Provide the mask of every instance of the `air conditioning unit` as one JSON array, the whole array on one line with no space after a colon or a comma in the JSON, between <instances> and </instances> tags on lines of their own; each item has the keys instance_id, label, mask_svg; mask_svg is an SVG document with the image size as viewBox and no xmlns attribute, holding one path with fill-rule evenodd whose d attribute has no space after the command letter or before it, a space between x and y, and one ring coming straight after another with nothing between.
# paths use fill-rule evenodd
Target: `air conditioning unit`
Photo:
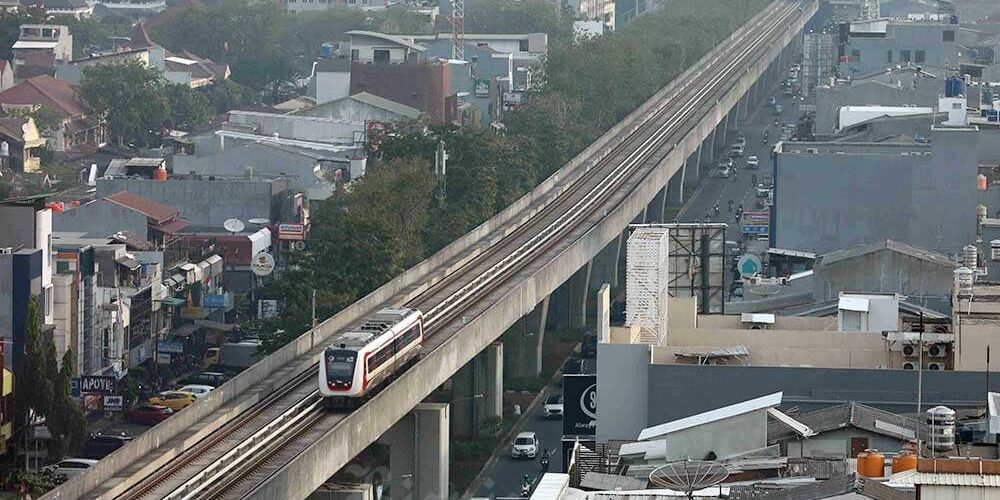
<instances>
[{"instance_id":1,"label":"air conditioning unit","mask_svg":"<svg viewBox=\"0 0 1000 500\"><path fill-rule=\"evenodd\" d=\"M917 366L916 362L908 361L907 361L903 363L902 368L904 370L916 370Z\"/></svg>"},{"instance_id":2,"label":"air conditioning unit","mask_svg":"<svg viewBox=\"0 0 1000 500\"><path fill-rule=\"evenodd\" d=\"M945 367L944 363L934 362L932 362L927 364L927 368L926 369L930 371L941 371L945 369Z\"/></svg>"},{"instance_id":3,"label":"air conditioning unit","mask_svg":"<svg viewBox=\"0 0 1000 500\"><path fill-rule=\"evenodd\" d=\"M806 151L807 153L812 154L818 154L818 149L814 148L807 148Z\"/></svg>"},{"instance_id":4,"label":"air conditioning unit","mask_svg":"<svg viewBox=\"0 0 1000 500\"><path fill-rule=\"evenodd\" d=\"M902 349L903 355L907 357L917 357L918 355L917 345L913 344L905 344Z\"/></svg>"},{"instance_id":5,"label":"air conditioning unit","mask_svg":"<svg viewBox=\"0 0 1000 500\"><path fill-rule=\"evenodd\" d=\"M942 358L946 356L947 352L947 344L943 343L936 343L928 346L928 353L929 357L936 358Z\"/></svg>"},{"instance_id":6,"label":"air conditioning unit","mask_svg":"<svg viewBox=\"0 0 1000 500\"><path fill-rule=\"evenodd\" d=\"M15 248L11 247L0 247L0 255L5 254L12 254Z\"/></svg>"}]
</instances>

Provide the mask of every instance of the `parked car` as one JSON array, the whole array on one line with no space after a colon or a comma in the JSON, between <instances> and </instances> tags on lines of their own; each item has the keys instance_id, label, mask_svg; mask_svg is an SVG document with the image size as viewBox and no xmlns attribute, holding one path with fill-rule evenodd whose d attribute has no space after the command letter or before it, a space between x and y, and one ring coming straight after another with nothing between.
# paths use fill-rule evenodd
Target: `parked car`
<instances>
[{"instance_id":1,"label":"parked car","mask_svg":"<svg viewBox=\"0 0 1000 500\"><path fill-rule=\"evenodd\" d=\"M173 414L173 410L166 406L149 404L142 404L137 406L128 412L128 419L134 423L146 425L154 425L168 418Z\"/></svg>"},{"instance_id":2,"label":"parked car","mask_svg":"<svg viewBox=\"0 0 1000 500\"><path fill-rule=\"evenodd\" d=\"M733 158L729 157L727 157L719 161L719 166L725 166L731 168L734 166L734 162Z\"/></svg>"},{"instance_id":3,"label":"parked car","mask_svg":"<svg viewBox=\"0 0 1000 500\"><path fill-rule=\"evenodd\" d=\"M177 390L184 392L189 392L194 395L195 399L200 399L205 397L216 388L210 385L193 384L189 384L182 387Z\"/></svg>"},{"instance_id":4,"label":"parked car","mask_svg":"<svg viewBox=\"0 0 1000 500\"><path fill-rule=\"evenodd\" d=\"M512 458L525 458L532 459L536 458L540 444L537 436L535 432L525 431L517 434L512 444L512 449L511 454Z\"/></svg>"},{"instance_id":5,"label":"parked car","mask_svg":"<svg viewBox=\"0 0 1000 500\"><path fill-rule=\"evenodd\" d=\"M721 178L728 178L730 175L730 167L724 165L720 165L715 171L713 171L712 177Z\"/></svg>"},{"instance_id":6,"label":"parked car","mask_svg":"<svg viewBox=\"0 0 1000 500\"><path fill-rule=\"evenodd\" d=\"M546 418L561 418L563 414L563 398L561 394L554 394L549 396L545 402L543 409L545 419Z\"/></svg>"},{"instance_id":7,"label":"parked car","mask_svg":"<svg viewBox=\"0 0 1000 500\"><path fill-rule=\"evenodd\" d=\"M132 437L125 434L103 434L97 433L91 435L85 443L80 454L85 458L94 459L100 459L110 454L123 446L133 439Z\"/></svg>"},{"instance_id":8,"label":"parked car","mask_svg":"<svg viewBox=\"0 0 1000 500\"><path fill-rule=\"evenodd\" d=\"M95 459L83 458L66 458L55 464L45 467L45 470L58 475L63 475L69 478L73 477L82 473L87 469L99 461Z\"/></svg>"},{"instance_id":9,"label":"parked car","mask_svg":"<svg viewBox=\"0 0 1000 500\"><path fill-rule=\"evenodd\" d=\"M196 398L192 393L181 391L165 391L155 396L150 398L148 402L149 404L165 406L174 411L179 411L194 403Z\"/></svg>"},{"instance_id":10,"label":"parked car","mask_svg":"<svg viewBox=\"0 0 1000 500\"><path fill-rule=\"evenodd\" d=\"M759 159L757 155L752 155L747 157L746 164L748 169L759 169Z\"/></svg>"},{"instance_id":11,"label":"parked car","mask_svg":"<svg viewBox=\"0 0 1000 500\"><path fill-rule=\"evenodd\" d=\"M181 383L186 384L192 384L205 385L214 387L218 387L224 383L230 378L227 374L220 372L202 372L182 380Z\"/></svg>"},{"instance_id":12,"label":"parked car","mask_svg":"<svg viewBox=\"0 0 1000 500\"><path fill-rule=\"evenodd\" d=\"M731 147L730 154L734 157L742 157L744 153L744 145L735 144Z\"/></svg>"}]
</instances>

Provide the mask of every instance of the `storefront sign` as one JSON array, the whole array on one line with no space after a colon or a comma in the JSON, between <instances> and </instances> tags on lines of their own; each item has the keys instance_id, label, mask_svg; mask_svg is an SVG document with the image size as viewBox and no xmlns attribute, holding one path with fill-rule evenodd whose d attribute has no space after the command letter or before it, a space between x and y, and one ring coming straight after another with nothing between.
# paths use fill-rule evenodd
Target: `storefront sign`
<instances>
[{"instance_id":1,"label":"storefront sign","mask_svg":"<svg viewBox=\"0 0 1000 500\"><path fill-rule=\"evenodd\" d=\"M305 240L305 226L302 224L283 223L278 225L278 240Z\"/></svg>"},{"instance_id":2,"label":"storefront sign","mask_svg":"<svg viewBox=\"0 0 1000 500\"><path fill-rule=\"evenodd\" d=\"M564 401L563 434L567 436L595 436L597 407L596 396L596 375L564 375Z\"/></svg>"},{"instance_id":3,"label":"storefront sign","mask_svg":"<svg viewBox=\"0 0 1000 500\"><path fill-rule=\"evenodd\" d=\"M80 392L83 394L112 394L115 390L115 378L112 376L84 376L80 378Z\"/></svg>"},{"instance_id":4,"label":"storefront sign","mask_svg":"<svg viewBox=\"0 0 1000 500\"><path fill-rule=\"evenodd\" d=\"M104 396L103 405L105 410L110 411L121 411L124 407L124 403L123 396L106 395Z\"/></svg>"}]
</instances>

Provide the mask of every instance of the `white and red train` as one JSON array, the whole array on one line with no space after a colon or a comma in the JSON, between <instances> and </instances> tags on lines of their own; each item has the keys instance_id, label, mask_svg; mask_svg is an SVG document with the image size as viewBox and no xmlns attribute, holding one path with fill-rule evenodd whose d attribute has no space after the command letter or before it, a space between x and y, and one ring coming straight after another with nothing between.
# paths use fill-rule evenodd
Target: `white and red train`
<instances>
[{"instance_id":1,"label":"white and red train","mask_svg":"<svg viewBox=\"0 0 1000 500\"><path fill-rule=\"evenodd\" d=\"M423 314L417 309L382 309L367 319L359 326L339 335L323 352L319 372L319 390L329 406L342 406L351 407L363 401L396 373L417 357L424 339L423 324Z\"/></svg>"}]
</instances>

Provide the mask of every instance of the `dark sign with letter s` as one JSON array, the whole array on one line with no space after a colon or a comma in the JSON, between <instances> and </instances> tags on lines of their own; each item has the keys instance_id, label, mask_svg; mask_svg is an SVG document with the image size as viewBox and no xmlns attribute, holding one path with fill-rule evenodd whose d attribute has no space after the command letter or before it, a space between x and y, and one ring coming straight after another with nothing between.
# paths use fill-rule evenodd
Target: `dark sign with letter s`
<instances>
[{"instance_id":1,"label":"dark sign with letter s","mask_svg":"<svg viewBox=\"0 0 1000 500\"><path fill-rule=\"evenodd\" d=\"M595 436L597 407L596 394L596 375L589 374L587 375L564 375L564 386L563 403L564 407L563 424L563 434L567 436Z\"/></svg>"}]
</instances>

